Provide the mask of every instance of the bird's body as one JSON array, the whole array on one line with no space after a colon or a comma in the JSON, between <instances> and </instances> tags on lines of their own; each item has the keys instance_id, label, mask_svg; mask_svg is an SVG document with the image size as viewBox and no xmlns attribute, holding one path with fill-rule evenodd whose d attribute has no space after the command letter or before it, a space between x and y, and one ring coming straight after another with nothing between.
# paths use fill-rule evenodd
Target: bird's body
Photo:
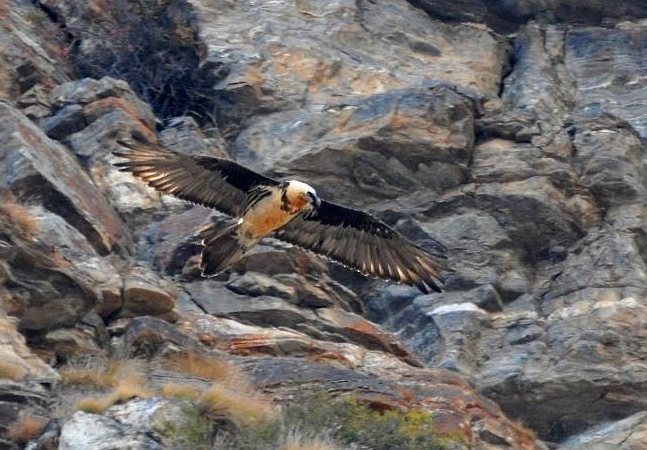
<instances>
[{"instance_id":1,"label":"bird's body","mask_svg":"<svg viewBox=\"0 0 647 450\"><path fill-rule=\"evenodd\" d=\"M267 194L261 198L246 208L240 220L241 235L243 239L251 244L277 230L292 220L294 216L311 208L311 201L308 192L316 196L315 190L307 184L293 180L282 183L277 187L261 187L262 192Z\"/></svg>"},{"instance_id":2,"label":"bird's body","mask_svg":"<svg viewBox=\"0 0 647 450\"><path fill-rule=\"evenodd\" d=\"M153 144L121 142L130 151L114 153L128 160L116 164L124 170L132 173L160 192L216 209L238 219L236 224L223 230L214 226L205 227L198 235L203 248L200 267L204 276L212 276L229 267L242 257L246 251L264 237L274 237L330 258L364 273L417 286L424 292L439 291L445 266L441 255L433 257L384 223L369 214L320 200L313 188L305 183L294 180L280 182L252 171L232 161L212 157L184 155Z\"/></svg>"}]
</instances>

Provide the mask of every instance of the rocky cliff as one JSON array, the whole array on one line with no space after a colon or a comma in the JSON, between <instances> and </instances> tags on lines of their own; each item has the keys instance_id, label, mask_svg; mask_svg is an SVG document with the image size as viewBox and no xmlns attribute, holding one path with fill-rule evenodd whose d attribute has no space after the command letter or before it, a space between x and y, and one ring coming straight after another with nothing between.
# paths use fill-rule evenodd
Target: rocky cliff
<instances>
[{"instance_id":1,"label":"rocky cliff","mask_svg":"<svg viewBox=\"0 0 647 450\"><path fill-rule=\"evenodd\" d=\"M647 5L644 1L540 1L297 0L281 1L223 0L0 0L0 448L65 449L249 448L254 449L404 448L499 449L639 449L647 442ZM307 180L326 199L369 210L428 250L446 246L453 272L442 294L423 295L415 289L371 279L276 241L268 241L226 274L206 281L196 271L195 229L220 217L212 211L158 195L112 165L118 139L133 137L160 142L182 153L226 156L271 175Z\"/></svg>"}]
</instances>

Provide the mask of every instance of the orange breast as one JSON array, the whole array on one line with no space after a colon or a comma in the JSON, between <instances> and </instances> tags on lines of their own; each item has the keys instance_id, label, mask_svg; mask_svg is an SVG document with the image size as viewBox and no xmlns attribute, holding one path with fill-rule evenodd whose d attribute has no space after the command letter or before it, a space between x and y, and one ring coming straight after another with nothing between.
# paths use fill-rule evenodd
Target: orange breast
<instances>
[{"instance_id":1,"label":"orange breast","mask_svg":"<svg viewBox=\"0 0 647 450\"><path fill-rule=\"evenodd\" d=\"M291 220L294 216L288 211L281 210L281 205L280 194L276 193L265 198L260 201L250 210L243 216L243 222L241 225L243 237L247 240L256 240L261 238L276 230Z\"/></svg>"},{"instance_id":2,"label":"orange breast","mask_svg":"<svg viewBox=\"0 0 647 450\"><path fill-rule=\"evenodd\" d=\"M304 195L298 195L294 197L296 198L291 198L290 201L290 207L295 211L300 211L308 202L308 201Z\"/></svg>"}]
</instances>

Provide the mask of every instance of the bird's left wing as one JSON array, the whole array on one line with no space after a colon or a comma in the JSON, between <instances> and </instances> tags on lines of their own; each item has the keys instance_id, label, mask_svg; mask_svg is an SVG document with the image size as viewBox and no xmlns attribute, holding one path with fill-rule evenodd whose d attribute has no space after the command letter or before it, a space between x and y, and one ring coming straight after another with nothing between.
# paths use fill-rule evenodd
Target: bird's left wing
<instances>
[{"instance_id":1,"label":"bird's left wing","mask_svg":"<svg viewBox=\"0 0 647 450\"><path fill-rule=\"evenodd\" d=\"M446 269L443 256L432 256L381 221L372 215L328 202L323 200L317 211L310 215L296 217L276 233L277 238L328 257L367 274L416 286L423 292L440 291L440 285L443 281L442 271Z\"/></svg>"},{"instance_id":2,"label":"bird's left wing","mask_svg":"<svg viewBox=\"0 0 647 450\"><path fill-rule=\"evenodd\" d=\"M205 156L193 156L185 155L151 143L118 141L120 145L127 147L128 151L112 153L127 160L114 164L124 171L128 171L159 191L201 205L214 208L233 217L240 216L249 192L259 186L274 186L279 184L276 180L266 177L229 160Z\"/></svg>"}]
</instances>

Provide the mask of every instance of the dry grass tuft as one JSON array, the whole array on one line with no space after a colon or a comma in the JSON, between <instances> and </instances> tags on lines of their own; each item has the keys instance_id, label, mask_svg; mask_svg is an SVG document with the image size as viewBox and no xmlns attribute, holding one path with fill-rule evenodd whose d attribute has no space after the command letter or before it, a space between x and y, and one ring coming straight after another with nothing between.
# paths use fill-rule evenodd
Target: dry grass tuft
<instances>
[{"instance_id":1,"label":"dry grass tuft","mask_svg":"<svg viewBox=\"0 0 647 450\"><path fill-rule=\"evenodd\" d=\"M231 420L238 425L243 425L271 421L277 416L276 408L265 398L258 392L232 390L231 388L222 384L214 384L200 396L198 402L206 411L209 415L221 415L226 416Z\"/></svg>"},{"instance_id":2,"label":"dry grass tuft","mask_svg":"<svg viewBox=\"0 0 647 450\"><path fill-rule=\"evenodd\" d=\"M25 206L18 204L12 194L5 192L0 199L0 212L9 218L17 227L20 231L26 235L33 235L38 231L39 225L38 218L33 215Z\"/></svg>"},{"instance_id":3,"label":"dry grass tuft","mask_svg":"<svg viewBox=\"0 0 647 450\"><path fill-rule=\"evenodd\" d=\"M65 383L79 385L89 387L114 387L118 385L121 380L134 377L140 380L145 380L141 361L124 359L110 360L104 366L98 367L90 367L68 366L58 370L62 381Z\"/></svg>"},{"instance_id":4,"label":"dry grass tuft","mask_svg":"<svg viewBox=\"0 0 647 450\"><path fill-rule=\"evenodd\" d=\"M113 404L111 396L107 396L99 397L95 396L89 397L85 397L77 401L75 405L76 409L79 410L91 413L95 413L97 414L102 412Z\"/></svg>"},{"instance_id":5,"label":"dry grass tuft","mask_svg":"<svg viewBox=\"0 0 647 450\"><path fill-rule=\"evenodd\" d=\"M245 375L236 367L224 359L213 357L200 353L194 352L179 354L173 356L168 359L166 364L169 369L188 374L213 381L217 381L225 383L236 381L237 384L246 379Z\"/></svg>"},{"instance_id":6,"label":"dry grass tuft","mask_svg":"<svg viewBox=\"0 0 647 450\"><path fill-rule=\"evenodd\" d=\"M135 397L145 398L153 395L154 394L152 390L148 388L146 378L141 374L131 374L120 379L119 380L113 392L118 397L118 401L129 399Z\"/></svg>"},{"instance_id":7,"label":"dry grass tuft","mask_svg":"<svg viewBox=\"0 0 647 450\"><path fill-rule=\"evenodd\" d=\"M202 392L200 388L194 385L186 383L168 383L161 387L160 394L165 397L182 399L193 400L197 400L200 396Z\"/></svg>"},{"instance_id":8,"label":"dry grass tuft","mask_svg":"<svg viewBox=\"0 0 647 450\"><path fill-rule=\"evenodd\" d=\"M11 191L3 190L0 194L0 212L12 220L11 221L20 231L29 236L35 234L38 230L38 218L34 216L28 208L16 202L16 198Z\"/></svg>"},{"instance_id":9,"label":"dry grass tuft","mask_svg":"<svg viewBox=\"0 0 647 450\"><path fill-rule=\"evenodd\" d=\"M8 427L6 432L8 437L16 443L23 444L35 438L45 426L46 422L43 418L36 417L29 415L25 415L14 422Z\"/></svg>"},{"instance_id":10,"label":"dry grass tuft","mask_svg":"<svg viewBox=\"0 0 647 450\"><path fill-rule=\"evenodd\" d=\"M109 393L101 396L91 396L80 399L76 404L76 408L88 412L99 413L117 403L137 397L144 398L151 396L153 392L148 386L147 380L144 374L141 361L122 359L108 361L105 366L93 368L89 367L66 367L59 371L63 382L73 384L96 388L113 388Z\"/></svg>"},{"instance_id":11,"label":"dry grass tuft","mask_svg":"<svg viewBox=\"0 0 647 450\"><path fill-rule=\"evenodd\" d=\"M27 372L22 366L5 361L0 361L0 378L6 378L14 380L19 380L23 379Z\"/></svg>"},{"instance_id":12,"label":"dry grass tuft","mask_svg":"<svg viewBox=\"0 0 647 450\"><path fill-rule=\"evenodd\" d=\"M92 369L82 368L67 367L59 370L59 374L64 383L84 386L93 387L107 387L114 386L115 382L114 377L106 373L102 373Z\"/></svg>"},{"instance_id":13,"label":"dry grass tuft","mask_svg":"<svg viewBox=\"0 0 647 450\"><path fill-rule=\"evenodd\" d=\"M147 386L145 378L140 374L131 374L120 379L112 391L106 395L102 396L97 396L85 397L79 400L76 404L76 408L88 412L99 413L113 405L136 397L145 398L152 396L153 393Z\"/></svg>"}]
</instances>

